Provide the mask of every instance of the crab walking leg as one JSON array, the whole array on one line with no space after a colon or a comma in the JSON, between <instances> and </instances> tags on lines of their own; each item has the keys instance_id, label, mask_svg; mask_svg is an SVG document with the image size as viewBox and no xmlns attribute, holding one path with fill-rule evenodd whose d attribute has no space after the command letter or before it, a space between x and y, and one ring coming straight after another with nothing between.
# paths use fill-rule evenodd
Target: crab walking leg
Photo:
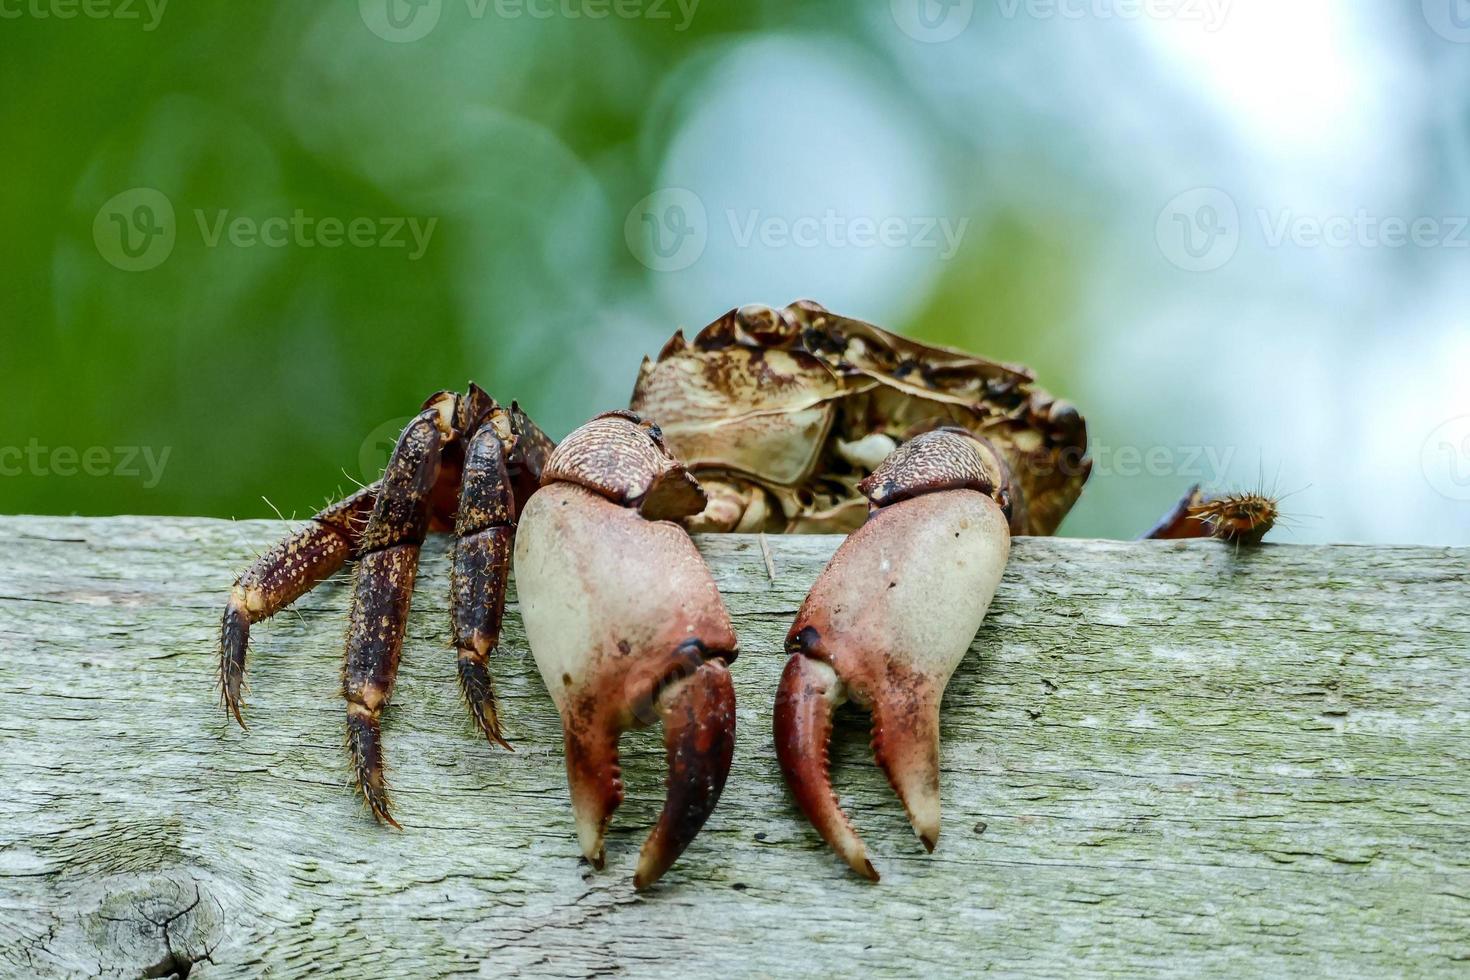
<instances>
[{"instance_id":1,"label":"crab walking leg","mask_svg":"<svg viewBox=\"0 0 1470 980\"><path fill-rule=\"evenodd\" d=\"M1148 531L1139 540L1173 540L1206 537L1210 536L1210 527L1191 514L1204 503L1204 496L1199 485L1197 484L1188 489L1181 499Z\"/></svg>"},{"instance_id":2,"label":"crab walking leg","mask_svg":"<svg viewBox=\"0 0 1470 980\"><path fill-rule=\"evenodd\" d=\"M572 434L551 454L541 489L527 502L517 527L515 565L522 616L539 670L562 716L570 793L581 850L597 869L605 865L604 831L624 794L617 757L620 733L663 721L669 768L665 807L640 856L634 885L642 889L654 883L691 842L717 803L731 766L735 720L733 686L726 666L736 658L737 640L713 579L687 533L673 521L702 511L704 494L663 445L658 430L625 412L597 418Z\"/></svg>"},{"instance_id":3,"label":"crab walking leg","mask_svg":"<svg viewBox=\"0 0 1470 980\"><path fill-rule=\"evenodd\" d=\"M507 456L507 463L518 511L539 487L550 457L557 446L513 400L507 412L513 444L512 452Z\"/></svg>"},{"instance_id":4,"label":"crab walking leg","mask_svg":"<svg viewBox=\"0 0 1470 980\"><path fill-rule=\"evenodd\" d=\"M470 440L466 451L451 573L451 618L460 690L477 727L489 739L510 750L511 746L502 736L493 683L488 666L489 657L498 647L514 534L514 498L507 469L504 443L491 424L484 424Z\"/></svg>"},{"instance_id":5,"label":"crab walking leg","mask_svg":"<svg viewBox=\"0 0 1470 980\"><path fill-rule=\"evenodd\" d=\"M250 626L279 612L341 568L358 547L363 529L376 502L378 484L373 484L322 510L304 527L275 545L240 575L231 592L221 624L220 665L221 701L243 729L242 694Z\"/></svg>"},{"instance_id":6,"label":"crab walking leg","mask_svg":"<svg viewBox=\"0 0 1470 980\"><path fill-rule=\"evenodd\" d=\"M447 394L413 420L401 436L381 482L379 496L361 541L361 555L356 567L343 672L343 694L347 702L347 744L355 781L375 818L398 827L389 810L380 733L380 713L390 697L397 671L421 545L427 532L429 499L438 477L441 445L451 434L450 417L455 397Z\"/></svg>"},{"instance_id":7,"label":"crab walking leg","mask_svg":"<svg viewBox=\"0 0 1470 980\"><path fill-rule=\"evenodd\" d=\"M945 429L924 434L896 449L860 487L874 507L868 521L842 544L804 602L786 641L790 656L778 689L774 717L775 743L779 762L796 803L831 847L859 874L878 880L862 841L841 808L831 784L827 750L835 707L849 698L873 714L873 753L900 799L919 840L932 852L940 830L939 709L946 683L965 654L984 617L1008 559L1010 538L1005 472L999 456L986 443L966 433Z\"/></svg>"},{"instance_id":8,"label":"crab walking leg","mask_svg":"<svg viewBox=\"0 0 1470 980\"><path fill-rule=\"evenodd\" d=\"M455 528L456 539L451 568L451 617L460 691L475 723L488 739L512 750L501 730L489 660L498 647L519 502L526 500L536 491L554 444L514 402L505 410L478 386L471 384L467 395L457 402L455 430L469 438L463 453Z\"/></svg>"},{"instance_id":9,"label":"crab walking leg","mask_svg":"<svg viewBox=\"0 0 1470 980\"><path fill-rule=\"evenodd\" d=\"M1197 484L1189 489L1183 497L1155 526L1142 536L1142 540L1169 540L1203 538L1214 538L1235 545L1257 546L1274 526L1279 516L1278 500L1261 492L1250 493L1206 494Z\"/></svg>"}]
</instances>

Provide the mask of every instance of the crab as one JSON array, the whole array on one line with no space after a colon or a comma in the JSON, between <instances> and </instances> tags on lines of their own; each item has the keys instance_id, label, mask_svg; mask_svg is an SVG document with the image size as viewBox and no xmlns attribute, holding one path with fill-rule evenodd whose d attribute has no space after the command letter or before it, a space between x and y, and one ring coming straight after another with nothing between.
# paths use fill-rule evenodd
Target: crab
<instances>
[{"instance_id":1,"label":"crab","mask_svg":"<svg viewBox=\"0 0 1470 980\"><path fill-rule=\"evenodd\" d=\"M849 534L814 585L789 633L774 712L775 750L793 799L824 840L860 875L878 877L831 784L826 753L835 707L849 700L873 713L873 749L926 849L939 839L939 707L948 679L971 644L1005 568L1011 536L1052 534L1076 500L1090 471L1085 422L1073 406L1042 391L1028 370L909 340L805 301L781 309L752 305L728 312L689 340L677 332L655 359L644 359L628 408L599 415L555 445L514 402L505 407L477 386L432 395L402 433L381 480L326 508L249 567L233 586L223 618L220 651L221 701L243 728L242 688L250 626L280 611L351 560L354 570L343 674L348 753L356 786L375 819L396 827L385 777L380 717L393 690L421 545L429 532L452 532L451 629L460 687L473 722L488 740L506 747L492 677L512 562L527 641L562 721L570 799L581 852L597 869L605 864L604 833L623 796L617 753L622 732L662 722L669 769L666 801L639 857L634 885L646 889L674 863L715 809L731 766L736 715L730 671L739 651L731 620L689 532L825 532Z\"/></svg>"}]
</instances>

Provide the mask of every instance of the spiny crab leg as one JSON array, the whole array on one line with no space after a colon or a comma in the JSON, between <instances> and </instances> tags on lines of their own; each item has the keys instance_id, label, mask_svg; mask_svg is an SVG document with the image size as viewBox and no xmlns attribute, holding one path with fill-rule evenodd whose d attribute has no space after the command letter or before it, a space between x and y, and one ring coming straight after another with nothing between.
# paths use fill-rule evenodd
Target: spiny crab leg
<instances>
[{"instance_id":1,"label":"spiny crab leg","mask_svg":"<svg viewBox=\"0 0 1470 980\"><path fill-rule=\"evenodd\" d=\"M687 533L673 521L702 511L705 494L663 444L658 428L622 411L595 418L567 438L548 460L542 487L522 510L516 542L515 567L521 611L531 649L563 721L569 789L582 852L597 869L605 866L604 830L624 795L617 758L620 733L663 721L669 768L666 800L659 821L642 849L634 884L645 889L662 875L697 834L719 799L732 761L735 721L734 691L727 665L736 658L737 643L730 620L710 573Z\"/></svg>"},{"instance_id":2,"label":"spiny crab leg","mask_svg":"<svg viewBox=\"0 0 1470 980\"><path fill-rule=\"evenodd\" d=\"M774 719L775 744L780 765L797 804L825 840L856 872L876 881L879 877L831 786L827 751L835 708L849 698L873 713L873 753L898 795L921 842L932 852L940 830L939 759L939 709L946 684L972 642L998 585L1009 554L1009 477L1003 460L988 443L961 430L946 428L923 434L897 448L859 487L873 507L867 522L842 544L808 595L786 640L790 656L778 689Z\"/></svg>"},{"instance_id":3,"label":"spiny crab leg","mask_svg":"<svg viewBox=\"0 0 1470 980\"><path fill-rule=\"evenodd\" d=\"M419 552L429 525L429 498L439 477L441 447L452 435L454 396L446 392L410 423L400 438L383 477L377 501L360 542L361 552L355 568L341 690L347 703L347 745L355 781L375 818L398 827L390 812L384 768L380 723L382 711L391 697L396 678L417 569Z\"/></svg>"},{"instance_id":4,"label":"spiny crab leg","mask_svg":"<svg viewBox=\"0 0 1470 980\"><path fill-rule=\"evenodd\" d=\"M220 677L223 705L243 725L241 699L250 626L280 611L355 557L353 591L342 677L342 693L347 702L347 746L355 782L376 819L398 827L389 810L380 719L394 687L422 541L429 531L453 529L456 539L452 560L450 609L460 686L473 721L488 739L509 748L501 730L489 665L497 651L518 503L533 495L554 445L514 402L505 409L473 382L462 396L445 390L432 395L401 434L382 480L327 508L253 564L237 580L221 622Z\"/></svg>"},{"instance_id":5,"label":"spiny crab leg","mask_svg":"<svg viewBox=\"0 0 1470 980\"><path fill-rule=\"evenodd\" d=\"M1180 501L1149 531L1142 536L1144 540L1154 539L1171 540L1211 537L1235 545L1257 546L1275 525L1279 517L1277 499L1263 492L1206 494L1196 485L1189 489Z\"/></svg>"},{"instance_id":6,"label":"spiny crab leg","mask_svg":"<svg viewBox=\"0 0 1470 980\"><path fill-rule=\"evenodd\" d=\"M285 608L343 567L360 546L362 533L376 504L380 484L374 484L324 508L299 530L273 546L239 577L230 595L221 626L220 663L221 700L226 710L245 728L242 709L246 661L251 626Z\"/></svg>"},{"instance_id":7,"label":"spiny crab leg","mask_svg":"<svg viewBox=\"0 0 1470 980\"><path fill-rule=\"evenodd\" d=\"M455 528L457 539L451 566L451 620L461 694L478 728L490 739L508 750L512 748L502 733L489 660L498 645L515 528L515 500L506 462L508 443L514 440L503 412L491 415L469 441L465 453L460 499Z\"/></svg>"}]
</instances>

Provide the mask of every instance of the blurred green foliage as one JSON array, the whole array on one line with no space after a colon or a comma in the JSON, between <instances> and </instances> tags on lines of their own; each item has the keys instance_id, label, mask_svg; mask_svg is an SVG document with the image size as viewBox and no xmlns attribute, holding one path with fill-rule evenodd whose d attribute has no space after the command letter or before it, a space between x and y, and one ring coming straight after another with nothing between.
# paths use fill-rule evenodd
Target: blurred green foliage
<instances>
[{"instance_id":1,"label":"blurred green foliage","mask_svg":"<svg viewBox=\"0 0 1470 980\"><path fill-rule=\"evenodd\" d=\"M1254 71L1249 37L1276 37L1267 4L1232 16L1225 29L1020 16L1028 5L672 0L258 0L240 4L178 0L0 0L1 265L0 318L0 512L306 515L331 494L374 477L398 427L430 392L476 380L501 399L519 399L554 436L627 399L639 361L678 327L694 330L736 304L809 298L902 332L1034 367L1045 387L1079 404L1102 451L1168 449L1163 467L1100 466L1068 533L1136 534L1192 481L1239 480L1286 460L1291 484L1354 478L1336 462L1333 400L1357 391L1372 362L1319 367L1311 388L1290 348L1321 350L1307 314L1313 288L1346 308L1344 285L1381 283L1349 265L1289 274L1281 251L1243 255L1211 277L1180 270L1155 238L1155 219L1180 190L1230 183L1245 210L1271 175L1232 148L1246 131L1201 108L1246 76L1229 76L1209 95L1154 42L1176 27L1228 68ZM872 248L825 230L814 244L741 238L765 217L793 223L835 212L844 222L943 219L959 230L951 253L914 240ZM692 263L665 270L634 245L640 202L673 188L695 195L709 241ZM1211 335L1288 356L1256 356L1249 371L1209 371L1198 344ZM1411 24L1407 42L1424 47L1426 24L1357 8L1355 45L1378 24ZM1418 513L1446 513L1409 458L1397 484L1425 496ZM971 11L955 38L913 19L919 11ZM1203 445L1229 464L1193 471L1179 462ZM1287 398L1296 429L1262 423ZM1398 276L1413 288L1428 276L1418 255ZM1323 527L1361 536L1367 515ZM1413 181L1385 168L1387 193ZM1344 117L1341 131L1385 132Z\"/></svg>"},{"instance_id":2,"label":"blurred green foliage","mask_svg":"<svg viewBox=\"0 0 1470 980\"><path fill-rule=\"evenodd\" d=\"M351 4L172 2L152 30L142 21L28 16L3 23L1 128L9 135L0 189L11 234L0 239L6 278L0 384L7 395L0 444L30 449L23 473L0 480L0 509L9 512L138 512L252 516L307 511L331 491L368 477L386 453L393 429L432 391L474 378L501 397L519 399L556 434L626 399L638 362L678 326L697 327L723 311L719 304L674 311L659 302L622 234L626 209L657 185L663 150L689 107L663 80L755 33L821 27L806 43L862 44L873 66L886 58L846 4L702 4L683 31L675 18L478 18L451 3L428 38L398 45L373 35ZM910 333L1042 364L1052 385L1065 390L1072 362L1048 336L1067 316L1066 283L1035 281L1053 257L1043 231L1004 221L971 236L930 299L907 297ZM400 215L437 219L427 250L415 261L410 248L270 246L210 239L223 215L261 223L301 211L311 220L372 218L379 235ZM157 189L175 208L176 244L161 265L133 273L108 264L93 238L94 218L113 196L136 187ZM126 470L123 449L146 447L167 466L154 486L147 470L89 476L56 447L108 449L108 468ZM726 306L745 301L783 302L796 296L740 295L732 281ZM821 154L794 139L779 152Z\"/></svg>"}]
</instances>

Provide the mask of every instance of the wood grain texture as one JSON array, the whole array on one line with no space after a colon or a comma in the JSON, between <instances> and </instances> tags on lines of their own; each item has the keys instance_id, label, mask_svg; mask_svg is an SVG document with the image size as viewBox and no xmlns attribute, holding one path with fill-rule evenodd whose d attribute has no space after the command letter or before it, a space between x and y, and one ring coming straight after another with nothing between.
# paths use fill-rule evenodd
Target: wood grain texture
<instances>
[{"instance_id":1,"label":"wood grain texture","mask_svg":"<svg viewBox=\"0 0 1470 980\"><path fill-rule=\"evenodd\" d=\"M1237 554L1212 542L1142 543L1020 539L989 618L950 686L944 708L944 831L935 855L925 856L867 750L865 717L847 716L833 746L837 783L885 880L869 886L825 850L785 797L769 726L784 633L836 539L770 537L774 583L753 536L701 539L740 633L738 747L726 795L701 836L651 895L633 893L630 872L662 796L662 747L654 730L624 737L627 801L614 819L604 874L579 861L566 794L557 718L528 654L513 592L497 674L513 756L473 734L457 695L448 628L446 542L428 544L386 743L403 833L375 826L347 786L338 675L348 590L340 576L255 632L245 734L227 722L214 694L217 620L232 576L284 530L273 521L0 518L0 976L165 975L196 959L188 976L637 975L953 974L988 969L1041 976L1138 972L1465 975L1470 952L1470 552L1444 549L1274 546Z\"/></svg>"}]
</instances>

